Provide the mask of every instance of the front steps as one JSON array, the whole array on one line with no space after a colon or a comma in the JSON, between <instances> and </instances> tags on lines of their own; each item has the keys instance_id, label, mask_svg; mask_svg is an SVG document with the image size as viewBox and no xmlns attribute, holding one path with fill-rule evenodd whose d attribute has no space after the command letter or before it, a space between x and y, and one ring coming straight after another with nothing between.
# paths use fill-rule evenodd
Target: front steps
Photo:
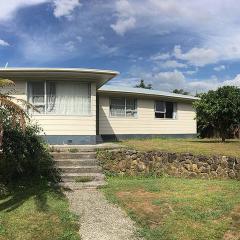
<instances>
[{"instance_id":1,"label":"front steps","mask_svg":"<svg viewBox=\"0 0 240 240\"><path fill-rule=\"evenodd\" d=\"M66 151L62 151L58 148L58 152L51 152L56 164L56 167L60 170L62 182L61 181L61 186L75 190L85 188L97 188L105 185L104 176L102 169L99 165L98 161L96 158L96 152L92 149L87 149L85 150L81 149L77 149L76 152Z\"/></svg>"}]
</instances>

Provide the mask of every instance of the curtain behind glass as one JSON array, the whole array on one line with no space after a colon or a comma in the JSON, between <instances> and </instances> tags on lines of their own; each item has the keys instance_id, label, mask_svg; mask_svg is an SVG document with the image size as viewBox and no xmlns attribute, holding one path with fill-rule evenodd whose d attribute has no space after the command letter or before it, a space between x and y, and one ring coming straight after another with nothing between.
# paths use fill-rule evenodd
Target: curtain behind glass
<instances>
[{"instance_id":1,"label":"curtain behind glass","mask_svg":"<svg viewBox=\"0 0 240 240\"><path fill-rule=\"evenodd\" d=\"M110 115L113 116L125 116L125 98L111 98L110 103Z\"/></svg>"},{"instance_id":2,"label":"curtain behind glass","mask_svg":"<svg viewBox=\"0 0 240 240\"><path fill-rule=\"evenodd\" d=\"M53 113L61 115L89 115L90 113L90 106L91 104L90 99L89 88L89 84L85 83L71 82L56 82L55 85L55 89L52 87L51 93L48 99L49 99L49 106L53 106L50 108L52 109L51 113Z\"/></svg>"},{"instance_id":3,"label":"curtain behind glass","mask_svg":"<svg viewBox=\"0 0 240 240\"><path fill-rule=\"evenodd\" d=\"M45 113L44 93L44 82L29 82L28 85L28 100L33 106L34 104L35 109L37 109L37 111L30 110L31 113L37 114L41 114Z\"/></svg>"}]
</instances>

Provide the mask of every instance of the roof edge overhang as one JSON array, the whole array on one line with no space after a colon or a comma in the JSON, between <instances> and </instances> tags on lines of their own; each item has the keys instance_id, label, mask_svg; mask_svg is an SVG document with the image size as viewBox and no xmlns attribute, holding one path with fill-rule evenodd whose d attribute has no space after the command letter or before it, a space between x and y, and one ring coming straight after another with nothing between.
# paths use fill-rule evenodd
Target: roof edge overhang
<instances>
[{"instance_id":1,"label":"roof edge overhang","mask_svg":"<svg viewBox=\"0 0 240 240\"><path fill-rule=\"evenodd\" d=\"M13 80L50 80L79 80L83 81L83 80L92 82L96 82L97 88L99 88L113 78L120 74L119 72L110 70L90 69L84 68L0 68L0 78L7 78Z\"/></svg>"},{"instance_id":2,"label":"roof edge overhang","mask_svg":"<svg viewBox=\"0 0 240 240\"><path fill-rule=\"evenodd\" d=\"M106 93L105 94L111 95L110 94L114 95L117 94L121 94L135 96L141 96L153 98L162 98L174 100L184 101L193 102L200 99L198 97L188 96L190 95L172 94L174 93L165 94L160 92L160 90L159 93L150 93L138 92L127 90L122 90L98 89L97 92L102 94ZM154 90L154 92L158 92L158 91ZM153 90L148 90L151 91Z\"/></svg>"}]
</instances>

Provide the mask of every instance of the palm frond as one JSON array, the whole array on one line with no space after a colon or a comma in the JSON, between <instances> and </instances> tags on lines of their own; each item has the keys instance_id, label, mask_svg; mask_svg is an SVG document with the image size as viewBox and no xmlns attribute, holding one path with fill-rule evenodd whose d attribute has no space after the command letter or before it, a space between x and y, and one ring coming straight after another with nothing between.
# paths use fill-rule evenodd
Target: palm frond
<instances>
[{"instance_id":1,"label":"palm frond","mask_svg":"<svg viewBox=\"0 0 240 240\"><path fill-rule=\"evenodd\" d=\"M0 78L0 87L13 86L16 84L11 80L7 79L4 79Z\"/></svg>"},{"instance_id":2,"label":"palm frond","mask_svg":"<svg viewBox=\"0 0 240 240\"><path fill-rule=\"evenodd\" d=\"M33 105L27 101L23 99L15 98L17 97L6 95L7 94L2 95L4 94L0 94L0 99L1 97L1 96L10 100L14 101L18 103L27 109L33 109L35 111L39 112L39 110Z\"/></svg>"},{"instance_id":3,"label":"palm frond","mask_svg":"<svg viewBox=\"0 0 240 240\"><path fill-rule=\"evenodd\" d=\"M18 122L19 122L21 128L24 129L25 129L26 122L26 118L28 118L28 116L22 107L21 107L16 103L15 103L11 100L5 97L0 96L0 106L6 109L10 112L11 112L12 120L12 124L15 125L17 121Z\"/></svg>"}]
</instances>

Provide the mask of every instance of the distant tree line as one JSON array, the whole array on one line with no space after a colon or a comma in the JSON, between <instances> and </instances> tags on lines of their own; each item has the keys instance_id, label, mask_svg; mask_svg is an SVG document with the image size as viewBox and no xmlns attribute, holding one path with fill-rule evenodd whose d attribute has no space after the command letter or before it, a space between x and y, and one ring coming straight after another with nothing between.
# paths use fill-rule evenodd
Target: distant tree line
<instances>
[{"instance_id":1,"label":"distant tree line","mask_svg":"<svg viewBox=\"0 0 240 240\"><path fill-rule=\"evenodd\" d=\"M134 86L137 88L151 89L152 89L152 84L146 84L144 80L142 80L144 79L140 80L140 83Z\"/></svg>"}]
</instances>

